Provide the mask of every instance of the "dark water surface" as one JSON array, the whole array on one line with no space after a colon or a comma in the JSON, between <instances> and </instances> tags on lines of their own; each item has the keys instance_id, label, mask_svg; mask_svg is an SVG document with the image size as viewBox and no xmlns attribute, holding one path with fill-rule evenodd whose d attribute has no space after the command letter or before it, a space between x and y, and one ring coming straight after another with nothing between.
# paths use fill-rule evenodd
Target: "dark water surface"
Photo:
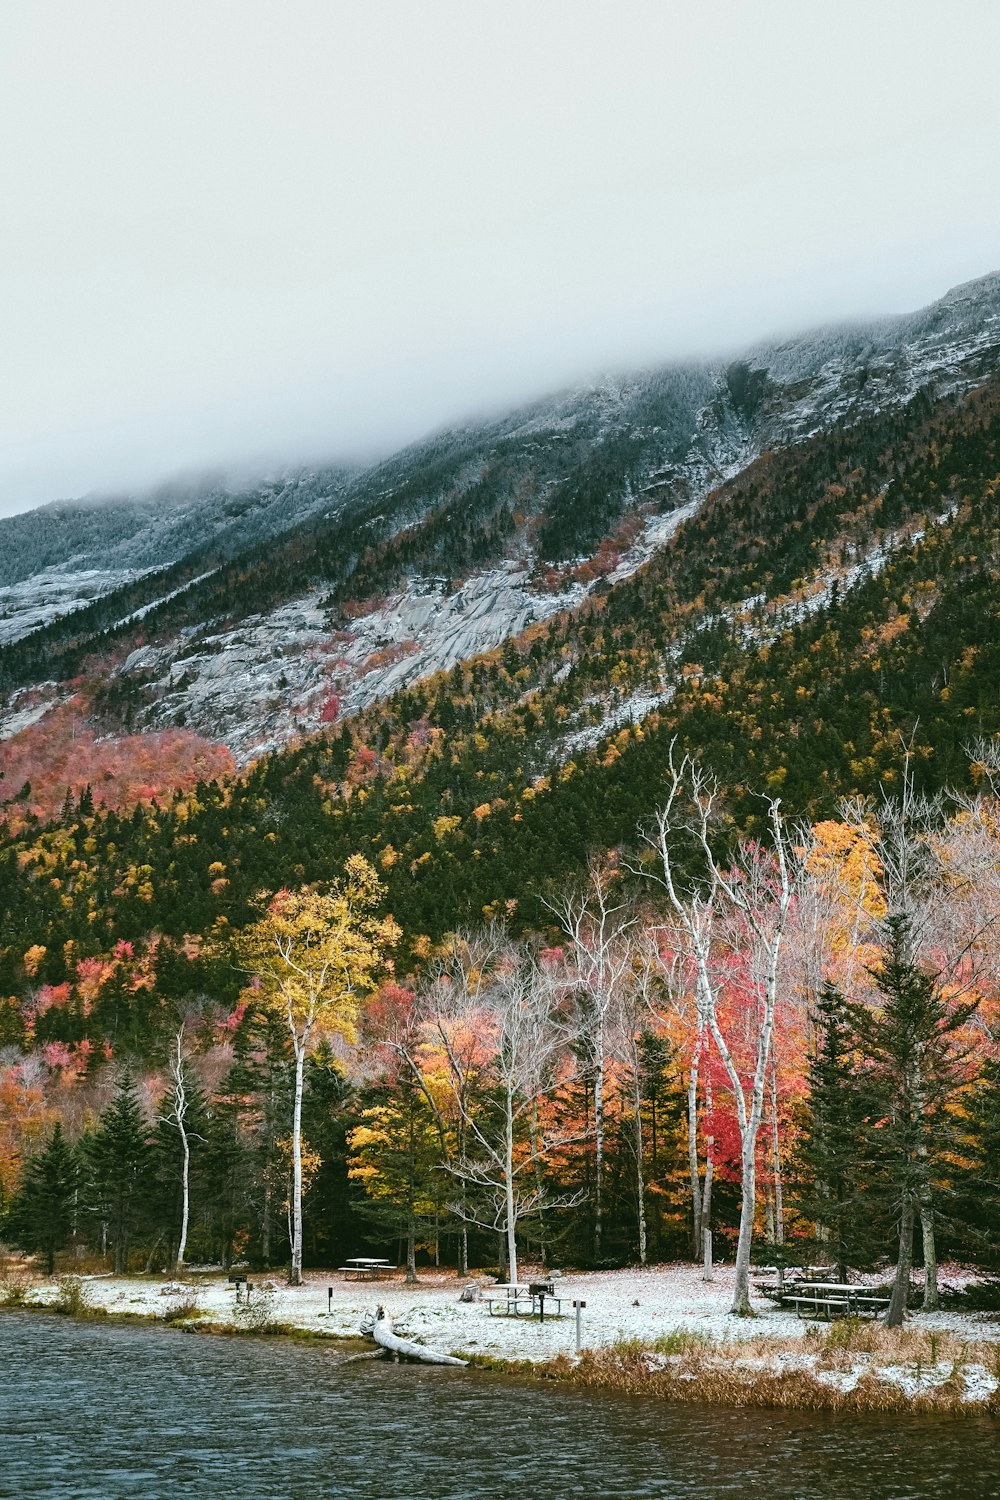
<instances>
[{"instance_id":1,"label":"dark water surface","mask_svg":"<svg viewBox=\"0 0 1000 1500\"><path fill-rule=\"evenodd\" d=\"M988 1500L1000 1496L1000 1428L992 1419L869 1418L669 1406L660 1402L530 1385L466 1371L362 1362L339 1368L339 1350L274 1341L186 1335L172 1330L80 1323L39 1314L0 1314L0 1496L31 1500L263 1500L468 1500L504 1496L536 1500L611 1497L704 1500L733 1496L788 1500Z\"/></svg>"}]
</instances>

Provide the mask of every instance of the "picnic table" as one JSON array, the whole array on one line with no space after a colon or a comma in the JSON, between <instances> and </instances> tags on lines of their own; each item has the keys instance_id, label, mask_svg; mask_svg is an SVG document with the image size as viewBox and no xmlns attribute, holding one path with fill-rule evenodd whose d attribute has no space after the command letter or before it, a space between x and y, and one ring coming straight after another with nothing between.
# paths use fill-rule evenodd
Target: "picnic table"
<instances>
[{"instance_id":1,"label":"picnic table","mask_svg":"<svg viewBox=\"0 0 1000 1500\"><path fill-rule=\"evenodd\" d=\"M490 1295L485 1298L491 1317L496 1315L495 1305L500 1312L507 1315L516 1314L523 1308L527 1312L544 1316L545 1307L554 1303L557 1313L561 1313L561 1298L556 1295L553 1282L541 1283L497 1283L489 1289Z\"/></svg>"},{"instance_id":2,"label":"picnic table","mask_svg":"<svg viewBox=\"0 0 1000 1500\"><path fill-rule=\"evenodd\" d=\"M791 1292L783 1297L782 1306L786 1302L794 1305L799 1317L825 1317L828 1321L837 1316L876 1316L889 1306L889 1298L877 1296L869 1288L844 1283L803 1280L795 1283Z\"/></svg>"},{"instance_id":3,"label":"picnic table","mask_svg":"<svg viewBox=\"0 0 1000 1500\"><path fill-rule=\"evenodd\" d=\"M395 1265L387 1259L368 1257L349 1257L346 1264L338 1268L347 1278L352 1276L359 1281L380 1279L383 1272L391 1271L396 1269Z\"/></svg>"},{"instance_id":4,"label":"picnic table","mask_svg":"<svg viewBox=\"0 0 1000 1500\"><path fill-rule=\"evenodd\" d=\"M803 1285L810 1278L820 1278L834 1269L828 1265L812 1266L778 1267L765 1266L757 1267L753 1284L756 1291L781 1305L790 1290Z\"/></svg>"}]
</instances>

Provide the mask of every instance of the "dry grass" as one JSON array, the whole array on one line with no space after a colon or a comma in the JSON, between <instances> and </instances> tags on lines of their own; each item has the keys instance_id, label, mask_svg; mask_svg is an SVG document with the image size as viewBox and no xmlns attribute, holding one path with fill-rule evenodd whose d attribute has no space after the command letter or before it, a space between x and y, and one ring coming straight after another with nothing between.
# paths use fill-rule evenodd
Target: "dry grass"
<instances>
[{"instance_id":1,"label":"dry grass","mask_svg":"<svg viewBox=\"0 0 1000 1500\"><path fill-rule=\"evenodd\" d=\"M6 1255L0 1255L0 1305L11 1307L22 1307L25 1303L28 1290L32 1286L34 1278L29 1267L22 1258Z\"/></svg>"},{"instance_id":2,"label":"dry grass","mask_svg":"<svg viewBox=\"0 0 1000 1500\"><path fill-rule=\"evenodd\" d=\"M477 1357L475 1363L493 1369L630 1394L654 1395L666 1400L733 1406L881 1412L910 1411L969 1415L1000 1414L1000 1390L980 1399L969 1399L963 1372L980 1365L1000 1384L1000 1347L995 1343L977 1343L946 1333L892 1330L870 1322L843 1320L824 1330L810 1330L805 1339L767 1337L721 1341L679 1331L650 1342L631 1340L583 1352L577 1361L563 1355L542 1365ZM822 1377L836 1373L856 1375L856 1382L847 1389ZM894 1378L899 1371L920 1386L915 1392Z\"/></svg>"},{"instance_id":3,"label":"dry grass","mask_svg":"<svg viewBox=\"0 0 1000 1500\"><path fill-rule=\"evenodd\" d=\"M162 1320L167 1323L175 1323L191 1320L202 1316L203 1310L195 1295L187 1295L166 1307L161 1314Z\"/></svg>"}]
</instances>

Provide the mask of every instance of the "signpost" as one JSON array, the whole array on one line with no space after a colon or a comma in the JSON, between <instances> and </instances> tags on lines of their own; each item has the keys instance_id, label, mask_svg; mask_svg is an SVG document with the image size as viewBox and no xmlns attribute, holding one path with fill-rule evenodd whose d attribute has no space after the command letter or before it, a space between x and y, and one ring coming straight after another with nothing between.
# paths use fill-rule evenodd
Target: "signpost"
<instances>
[{"instance_id":1,"label":"signpost","mask_svg":"<svg viewBox=\"0 0 1000 1500\"><path fill-rule=\"evenodd\" d=\"M572 1304L575 1312L576 1344L576 1352L580 1353L582 1346L581 1315L583 1310L586 1306L586 1302L582 1300L574 1300Z\"/></svg>"}]
</instances>

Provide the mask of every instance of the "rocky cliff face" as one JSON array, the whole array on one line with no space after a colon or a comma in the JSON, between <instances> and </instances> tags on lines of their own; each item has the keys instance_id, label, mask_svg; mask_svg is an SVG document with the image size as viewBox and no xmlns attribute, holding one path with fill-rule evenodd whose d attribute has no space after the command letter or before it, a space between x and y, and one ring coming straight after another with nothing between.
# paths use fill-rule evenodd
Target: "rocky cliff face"
<instances>
[{"instance_id":1,"label":"rocky cliff face","mask_svg":"<svg viewBox=\"0 0 1000 1500\"><path fill-rule=\"evenodd\" d=\"M0 576L0 664L8 689L7 733L23 727L26 697L38 704L37 683L54 675L52 702L78 662L107 679L106 701L127 706L132 728L181 724L226 743L243 762L427 675L495 647L530 625L634 574L715 488L767 451L904 404L922 392L933 396L972 388L1000 369L1000 275L959 287L925 311L861 327L831 329L751 350L738 361L677 366L599 381L489 421L451 429L359 473L316 469L234 490L216 484L101 506L51 507L0 524L7 568Z\"/></svg>"}]
</instances>

